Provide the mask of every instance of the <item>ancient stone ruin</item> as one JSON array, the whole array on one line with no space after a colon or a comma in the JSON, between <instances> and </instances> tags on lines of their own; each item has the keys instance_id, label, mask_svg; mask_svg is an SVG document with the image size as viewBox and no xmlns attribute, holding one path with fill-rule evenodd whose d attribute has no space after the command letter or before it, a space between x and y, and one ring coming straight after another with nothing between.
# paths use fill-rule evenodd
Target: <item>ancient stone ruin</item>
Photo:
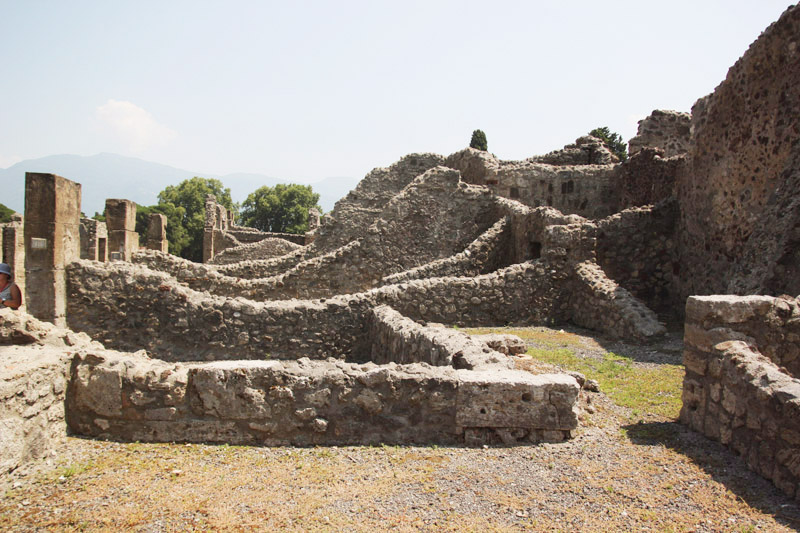
<instances>
[{"instance_id":1,"label":"ancient stone ruin","mask_svg":"<svg viewBox=\"0 0 800 533\"><path fill-rule=\"evenodd\" d=\"M5 448L2 465L9 469L46 449L48 439L65 432L110 439L279 445L378 443L520 443L564 440L577 428L578 378L565 374L534 375L514 369L514 339L482 339L440 326L578 325L608 337L647 342L665 333L664 320L686 320L686 377L681 421L747 456L749 464L791 496L798 494L800 443L794 421L800 393L797 371L800 310L796 296L800 289L800 155L800 8L789 8L729 71L728 78L688 113L656 111L640 123L639 135L630 141L630 158L621 164L599 139L583 136L561 150L519 161L502 161L490 153L468 148L450 155L409 154L387 168L374 169L325 216L313 213L307 235L270 234L235 225L232 214L208 197L201 265L166 254L163 220L153 219L143 248L135 231L135 203L108 199L106 225L80 219L80 185L54 175L27 174L25 218L3 227L3 257L26 283L26 313L0 310L0 342L11 347L11 371L1 375L4 404L0 424L25 445ZM43 355L23 365L25 350Z\"/></svg>"}]
</instances>

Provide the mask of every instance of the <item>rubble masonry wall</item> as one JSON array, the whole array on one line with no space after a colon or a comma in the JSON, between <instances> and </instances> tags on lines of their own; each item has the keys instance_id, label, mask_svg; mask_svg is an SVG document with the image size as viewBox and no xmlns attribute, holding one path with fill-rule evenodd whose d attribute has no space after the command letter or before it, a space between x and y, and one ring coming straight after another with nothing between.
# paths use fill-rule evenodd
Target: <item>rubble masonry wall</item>
<instances>
[{"instance_id":1,"label":"rubble masonry wall","mask_svg":"<svg viewBox=\"0 0 800 533\"><path fill-rule=\"evenodd\" d=\"M800 380L798 376L800 348L800 302L796 299L761 296L707 296L689 298L686 307L686 320L684 362L686 369L680 420L685 424L732 449L745 458L750 468L769 479L790 497L800 497Z\"/></svg>"}]
</instances>

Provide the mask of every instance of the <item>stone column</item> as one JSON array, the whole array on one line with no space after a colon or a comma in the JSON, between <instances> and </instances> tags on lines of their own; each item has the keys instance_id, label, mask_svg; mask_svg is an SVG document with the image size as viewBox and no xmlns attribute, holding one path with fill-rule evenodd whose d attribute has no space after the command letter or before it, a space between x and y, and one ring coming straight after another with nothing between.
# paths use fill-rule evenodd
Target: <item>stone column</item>
<instances>
[{"instance_id":1,"label":"stone column","mask_svg":"<svg viewBox=\"0 0 800 533\"><path fill-rule=\"evenodd\" d=\"M25 295L27 311L34 316L62 327L66 326L66 265L80 257L80 217L81 185L54 174L30 173L26 174L25 210L24 225L26 290Z\"/></svg>"},{"instance_id":2,"label":"stone column","mask_svg":"<svg viewBox=\"0 0 800 533\"><path fill-rule=\"evenodd\" d=\"M216 220L216 196L208 194L206 198L205 205L205 218L203 244L203 253L202 262L205 263L209 262L214 256L214 244Z\"/></svg>"},{"instance_id":3,"label":"stone column","mask_svg":"<svg viewBox=\"0 0 800 533\"><path fill-rule=\"evenodd\" d=\"M106 199L106 222L108 234L108 248L109 258L117 260L130 261L132 254L138 250L138 235L135 231L136 219L136 204L130 200L118 199Z\"/></svg>"},{"instance_id":4,"label":"stone column","mask_svg":"<svg viewBox=\"0 0 800 533\"><path fill-rule=\"evenodd\" d=\"M11 267L14 277L13 281L20 287L23 295L23 304L24 306L25 284L25 260L24 225L22 216L15 213L12 217L12 221L2 225L2 239L3 247L1 256L3 262L7 263Z\"/></svg>"},{"instance_id":5,"label":"stone column","mask_svg":"<svg viewBox=\"0 0 800 533\"><path fill-rule=\"evenodd\" d=\"M168 250L168 243L166 235L167 217L162 214L153 213L149 215L149 221L147 237L147 248L149 249L158 250L166 253Z\"/></svg>"}]
</instances>

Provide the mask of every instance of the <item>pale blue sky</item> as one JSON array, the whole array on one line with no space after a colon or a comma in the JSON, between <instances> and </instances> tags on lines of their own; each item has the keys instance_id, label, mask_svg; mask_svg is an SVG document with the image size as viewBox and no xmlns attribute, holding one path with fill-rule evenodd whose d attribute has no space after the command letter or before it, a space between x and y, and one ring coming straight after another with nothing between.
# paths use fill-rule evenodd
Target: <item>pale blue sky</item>
<instances>
[{"instance_id":1,"label":"pale blue sky","mask_svg":"<svg viewBox=\"0 0 800 533\"><path fill-rule=\"evenodd\" d=\"M0 169L23 159L66 153L88 155L110 151L195 171L219 174L253 172L311 182L330 176L362 176L376 166L387 166L409 152L434 152L446 155L466 146L474 128L486 131L490 150L502 159L520 159L558 148L597 126L607 125L627 139L636 133L636 121L656 109L689 110L696 99L712 91L753 40L790 5L785 1L530 1L266 1L70 1L0 0Z\"/></svg>"}]
</instances>

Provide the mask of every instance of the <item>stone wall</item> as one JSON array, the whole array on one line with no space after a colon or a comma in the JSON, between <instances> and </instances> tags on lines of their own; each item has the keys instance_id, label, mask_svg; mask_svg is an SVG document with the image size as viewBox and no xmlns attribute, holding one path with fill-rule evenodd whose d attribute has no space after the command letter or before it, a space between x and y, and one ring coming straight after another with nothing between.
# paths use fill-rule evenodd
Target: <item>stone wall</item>
<instances>
[{"instance_id":1,"label":"stone wall","mask_svg":"<svg viewBox=\"0 0 800 533\"><path fill-rule=\"evenodd\" d=\"M796 194L800 183L800 53L796 36L800 33L800 5L787 8L778 21L767 28L728 72L727 77L712 94L699 100L692 109L692 145L688 154L689 163L675 183L681 210L678 245L681 262L681 295L725 293L750 294L800 294L800 224L800 197Z\"/></svg>"},{"instance_id":2,"label":"stone wall","mask_svg":"<svg viewBox=\"0 0 800 533\"><path fill-rule=\"evenodd\" d=\"M550 160L558 160L558 164L541 163L535 157L524 161L501 161L486 152L469 148L448 156L444 164L460 171L466 183L488 186L494 194L520 202L530 207L551 206L566 214L576 214L589 218L597 218L607 216L615 212L618 200L612 179L615 165L612 161L607 164L563 164L554 155Z\"/></svg>"},{"instance_id":3,"label":"stone wall","mask_svg":"<svg viewBox=\"0 0 800 533\"><path fill-rule=\"evenodd\" d=\"M674 233L678 215L678 206L674 200L669 200L658 205L628 209L597 222L597 242L596 253L598 265L602 267L606 275L624 287L654 310L663 313L673 312L678 305L676 272L679 268Z\"/></svg>"},{"instance_id":4,"label":"stone wall","mask_svg":"<svg viewBox=\"0 0 800 533\"><path fill-rule=\"evenodd\" d=\"M95 260L103 262L108 261L108 232L106 224L107 223L85 217L80 219L80 237L81 241L80 248L80 259L86 259Z\"/></svg>"},{"instance_id":5,"label":"stone wall","mask_svg":"<svg viewBox=\"0 0 800 533\"><path fill-rule=\"evenodd\" d=\"M0 261L8 264L11 268L13 276L13 280L19 287L23 295L22 307L25 305L26 282L25 267L25 252L24 229L23 217L15 212L10 222L4 224L0 224L0 242L3 244L0 247Z\"/></svg>"},{"instance_id":6,"label":"stone wall","mask_svg":"<svg viewBox=\"0 0 800 533\"><path fill-rule=\"evenodd\" d=\"M67 419L71 431L82 435L132 441L189 442L221 442L240 445L314 445L439 443L444 444L479 444L495 441L511 444L522 442L561 441L568 437L577 425L575 402L580 388L573 377L565 375L534 375L514 370L474 371L424 365L360 365L330 361L253 361L219 362L190 365L170 364L130 355L123 358L112 353L78 354L73 361L67 401Z\"/></svg>"},{"instance_id":7,"label":"stone wall","mask_svg":"<svg viewBox=\"0 0 800 533\"><path fill-rule=\"evenodd\" d=\"M322 218L320 227L316 231L314 244L319 253L326 253L364 236L367 229L375 222L391 199L398 194L418 176L443 163L444 157L434 154L409 154L387 168L377 168L368 173L348 195L337 202L332 212L327 214Z\"/></svg>"},{"instance_id":8,"label":"stone wall","mask_svg":"<svg viewBox=\"0 0 800 533\"><path fill-rule=\"evenodd\" d=\"M570 293L572 306L571 321L577 325L602 332L613 337L639 341L644 341L664 334L666 330L651 310L634 297L629 292L607 277L599 266L590 262L577 264Z\"/></svg>"},{"instance_id":9,"label":"stone wall","mask_svg":"<svg viewBox=\"0 0 800 533\"><path fill-rule=\"evenodd\" d=\"M367 317L368 336L371 340L371 350L370 361L377 364L421 362L436 366L452 366L456 368L477 369L484 369L490 366L500 369L514 368L512 362L506 357L493 351L485 344L460 331L443 327L425 327L402 315L388 306L382 305L371 310Z\"/></svg>"},{"instance_id":10,"label":"stone wall","mask_svg":"<svg viewBox=\"0 0 800 533\"><path fill-rule=\"evenodd\" d=\"M26 313L5 308L0 310L0 474L16 469L26 462L46 456L64 437L66 433L64 414L65 389L70 357L67 350L75 350L92 345L87 335L77 335L36 319Z\"/></svg>"},{"instance_id":11,"label":"stone wall","mask_svg":"<svg viewBox=\"0 0 800 533\"><path fill-rule=\"evenodd\" d=\"M797 299L760 296L707 296L689 298L686 307L686 320L684 362L686 369L680 418L683 423L729 447L744 457L749 467L772 481L790 497L800 497L800 356L800 303Z\"/></svg>"},{"instance_id":12,"label":"stone wall","mask_svg":"<svg viewBox=\"0 0 800 533\"><path fill-rule=\"evenodd\" d=\"M246 260L250 261L255 260L269 259L282 256L295 250L301 246L294 243L287 239L270 237L253 243L226 249L216 254L209 262L213 264L227 264L238 263Z\"/></svg>"},{"instance_id":13,"label":"stone wall","mask_svg":"<svg viewBox=\"0 0 800 533\"><path fill-rule=\"evenodd\" d=\"M622 209L659 203L673 197L675 193L675 183L678 173L683 171L686 161L685 156L677 156L670 158L663 157L663 152L658 148L643 147L622 164L616 168L613 176L614 186L619 197L618 209Z\"/></svg>"},{"instance_id":14,"label":"stone wall","mask_svg":"<svg viewBox=\"0 0 800 533\"><path fill-rule=\"evenodd\" d=\"M628 148L629 156L634 156L645 148L658 149L663 156L669 158L687 153L691 144L691 117L690 113L664 110L655 110L647 117L639 121L637 135L630 139Z\"/></svg>"},{"instance_id":15,"label":"stone wall","mask_svg":"<svg viewBox=\"0 0 800 533\"><path fill-rule=\"evenodd\" d=\"M533 162L559 166L592 165L606 165L618 163L619 161L618 157L607 148L601 139L587 135L577 139L575 143L541 156L535 156L528 159L528 161Z\"/></svg>"}]
</instances>

